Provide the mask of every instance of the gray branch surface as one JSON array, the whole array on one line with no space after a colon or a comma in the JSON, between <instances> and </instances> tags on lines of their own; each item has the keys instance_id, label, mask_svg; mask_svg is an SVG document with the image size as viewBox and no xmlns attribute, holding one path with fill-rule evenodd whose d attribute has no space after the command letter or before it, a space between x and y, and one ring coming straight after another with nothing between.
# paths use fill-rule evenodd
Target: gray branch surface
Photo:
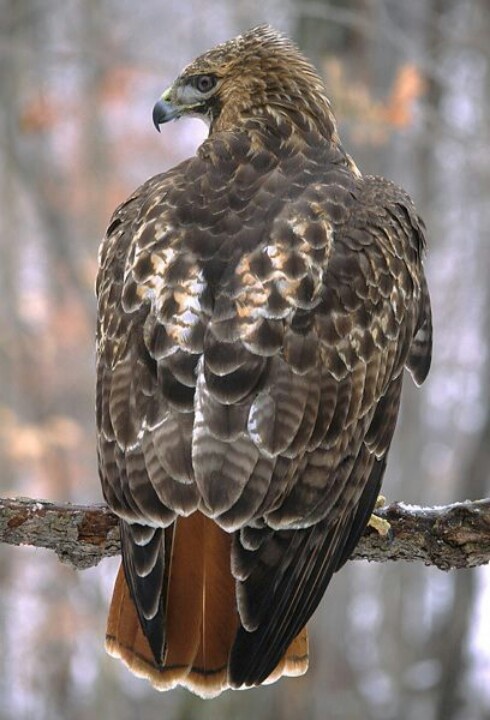
<instances>
[{"instance_id":1,"label":"gray branch surface","mask_svg":"<svg viewBox=\"0 0 490 720\"><path fill-rule=\"evenodd\" d=\"M383 537L369 527L351 558L382 562L392 560L420 561L444 570L473 567L490 562L490 499L472 502L468 501L445 506L430 508L394 503L377 510L375 514L391 523L389 536ZM16 545L29 545L53 550L60 560L82 570L95 565L105 557L117 555L120 551L118 520L105 505L84 506L68 504L59 504L27 498L0 499L0 542Z\"/></svg>"}]
</instances>

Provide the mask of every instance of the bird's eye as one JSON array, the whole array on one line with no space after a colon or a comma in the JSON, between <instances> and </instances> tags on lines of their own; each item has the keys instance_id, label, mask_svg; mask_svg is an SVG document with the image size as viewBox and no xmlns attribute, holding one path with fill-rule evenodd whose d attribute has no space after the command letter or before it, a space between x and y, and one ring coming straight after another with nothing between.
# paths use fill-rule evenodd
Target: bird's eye
<instances>
[{"instance_id":1,"label":"bird's eye","mask_svg":"<svg viewBox=\"0 0 490 720\"><path fill-rule=\"evenodd\" d=\"M192 78L191 83L199 92L204 94L210 92L215 86L217 82L217 78L212 75L199 75Z\"/></svg>"}]
</instances>

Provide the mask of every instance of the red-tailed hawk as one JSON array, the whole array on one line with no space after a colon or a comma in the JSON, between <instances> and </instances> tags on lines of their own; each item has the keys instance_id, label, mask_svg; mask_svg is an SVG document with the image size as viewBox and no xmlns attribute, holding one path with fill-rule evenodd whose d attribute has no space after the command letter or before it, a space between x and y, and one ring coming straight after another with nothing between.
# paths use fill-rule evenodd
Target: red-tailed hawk
<instances>
[{"instance_id":1,"label":"red-tailed hawk","mask_svg":"<svg viewBox=\"0 0 490 720\"><path fill-rule=\"evenodd\" d=\"M209 51L186 68L154 107L156 126L183 115L197 115L209 123L209 136L192 158L146 182L116 210L101 248L98 281L97 412L99 466L104 498L121 520L122 562L111 605L107 634L107 649L160 690L181 684L204 697L305 672L308 660L306 626L333 575L346 561L366 526L378 494L397 416L405 366L420 384L429 370L431 351L430 301L421 263L425 244L422 224L407 193L382 178L363 176L341 145L325 88L313 67L290 41L268 27L259 27Z\"/></svg>"}]
</instances>

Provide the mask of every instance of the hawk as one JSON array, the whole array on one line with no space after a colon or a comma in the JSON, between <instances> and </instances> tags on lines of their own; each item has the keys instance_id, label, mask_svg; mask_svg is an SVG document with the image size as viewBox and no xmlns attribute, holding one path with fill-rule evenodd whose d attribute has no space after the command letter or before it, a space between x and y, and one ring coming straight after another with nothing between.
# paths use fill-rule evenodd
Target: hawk
<instances>
[{"instance_id":1,"label":"hawk","mask_svg":"<svg viewBox=\"0 0 490 720\"><path fill-rule=\"evenodd\" d=\"M431 356L431 317L429 296L422 266L425 245L423 225L408 194L383 178L363 176L342 146L323 81L291 41L265 25L211 49L186 67L153 108L156 127L180 116L198 116L209 124L209 135L192 158L144 183L115 211L100 250L98 279L97 382L98 459L104 498L120 519L122 559L109 613L106 642L109 653L122 659L132 672L164 690L180 684L205 698L229 688L243 688L306 672L308 661L306 626L334 573L344 564L364 531L378 496L398 412L404 367L420 385L428 373Z\"/></svg>"}]
</instances>

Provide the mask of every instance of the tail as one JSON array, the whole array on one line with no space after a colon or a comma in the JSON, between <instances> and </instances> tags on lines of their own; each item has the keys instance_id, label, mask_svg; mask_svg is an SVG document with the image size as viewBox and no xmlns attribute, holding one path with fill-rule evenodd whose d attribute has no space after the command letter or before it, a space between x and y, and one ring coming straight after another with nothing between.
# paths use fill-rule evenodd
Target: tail
<instances>
[{"instance_id":1,"label":"tail","mask_svg":"<svg viewBox=\"0 0 490 720\"><path fill-rule=\"evenodd\" d=\"M116 581L109 613L106 637L106 648L110 655L120 658L135 675L148 679L155 688L166 691L180 684L201 697L212 698L231 687L228 678L228 662L240 621L236 605L235 584L230 568L231 536L222 530L211 520L197 512L187 518L176 520L166 594L166 650L163 665L157 663L143 630L121 565ZM296 676L306 672L308 665L308 645L306 627L293 641L282 659L265 682L272 682L284 675Z\"/></svg>"}]
</instances>

